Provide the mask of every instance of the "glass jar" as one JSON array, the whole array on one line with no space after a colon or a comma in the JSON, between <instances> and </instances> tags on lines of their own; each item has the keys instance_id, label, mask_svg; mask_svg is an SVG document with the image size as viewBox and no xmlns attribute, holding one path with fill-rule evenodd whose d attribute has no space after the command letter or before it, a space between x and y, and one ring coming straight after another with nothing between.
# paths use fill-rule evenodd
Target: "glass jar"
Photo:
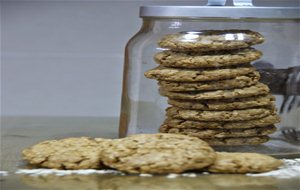
<instances>
[{"instance_id":1,"label":"glass jar","mask_svg":"<svg viewBox=\"0 0 300 190\"><path fill-rule=\"evenodd\" d=\"M254 60L250 63L261 73L260 82L267 84L271 92L276 98L277 113L281 116L281 121L277 126L277 131L286 128L300 128L300 110L299 106L300 92L300 22L299 7L248 7L210 6L148 6L140 8L140 15L143 19L143 24L139 32L130 39L126 47L122 99L121 114L119 132L120 137L138 133L157 133L166 118L166 109L168 106L168 99L159 93L157 81L144 77L146 72L158 66L154 59L155 54L164 51L170 47L163 47L157 43L166 35L173 34L203 35L201 34L211 31L223 32L224 39L229 41L234 40L240 41L245 41L246 36L238 32L233 34L227 31L236 30L250 30L258 33L264 36L264 42L253 46L257 50L261 51L263 55L260 59ZM204 68L193 68L190 70L200 70ZM213 69L223 69L220 65ZM215 50L209 53L213 54L219 51ZM219 121L215 118L210 121ZM267 151L266 148L261 150L263 152ZM242 35L240 40L238 35Z\"/></svg>"}]
</instances>

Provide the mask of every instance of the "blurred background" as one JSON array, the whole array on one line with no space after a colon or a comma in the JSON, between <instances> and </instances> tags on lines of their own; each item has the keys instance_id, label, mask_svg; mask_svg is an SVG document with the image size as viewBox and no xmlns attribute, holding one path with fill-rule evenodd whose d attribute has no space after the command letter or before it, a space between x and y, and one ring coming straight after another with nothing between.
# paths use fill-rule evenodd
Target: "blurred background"
<instances>
[{"instance_id":1,"label":"blurred background","mask_svg":"<svg viewBox=\"0 0 300 190\"><path fill-rule=\"evenodd\" d=\"M91 1L79 0L51 0L27 1L1 0L1 116L53 116L66 117L70 116L107 117L119 117L122 84L123 66L123 55L126 42L138 31L142 20L138 17L139 6L146 5L205 5L207 1L179 1L175 0L153 1L141 0L137 1L125 0L98 0ZM261 6L299 6L299 0L254 0L254 5Z\"/></svg>"}]
</instances>

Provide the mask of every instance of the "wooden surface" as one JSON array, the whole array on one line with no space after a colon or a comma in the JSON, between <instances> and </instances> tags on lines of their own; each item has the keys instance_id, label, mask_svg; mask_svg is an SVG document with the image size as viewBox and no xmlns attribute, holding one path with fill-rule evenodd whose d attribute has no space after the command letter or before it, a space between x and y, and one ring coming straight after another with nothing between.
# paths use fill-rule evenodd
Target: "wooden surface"
<instances>
[{"instance_id":1,"label":"wooden surface","mask_svg":"<svg viewBox=\"0 0 300 190\"><path fill-rule=\"evenodd\" d=\"M222 189L238 190L247 189L279 190L278 189L291 190L300 188L299 179L295 178L289 179L279 179L271 177L254 177L242 175L201 175L194 178L188 177L180 177L173 179L166 178L166 176L145 177L135 176L97 175L47 176L32 177L25 175L18 175L13 173L19 168L23 168L25 164L21 159L20 153L23 149L43 140L52 139L58 139L68 137L85 136L98 137L117 138L118 122L117 118L82 118L78 117L60 118L43 117L45 118L31 117L20 117L16 118L10 117L1 119L1 171L9 171L9 175L0 177L0 189L3 190L49 189L54 190L62 189L67 190L74 190L78 189L87 190L142 190L146 189L153 190L194 190L203 189L207 190Z\"/></svg>"}]
</instances>

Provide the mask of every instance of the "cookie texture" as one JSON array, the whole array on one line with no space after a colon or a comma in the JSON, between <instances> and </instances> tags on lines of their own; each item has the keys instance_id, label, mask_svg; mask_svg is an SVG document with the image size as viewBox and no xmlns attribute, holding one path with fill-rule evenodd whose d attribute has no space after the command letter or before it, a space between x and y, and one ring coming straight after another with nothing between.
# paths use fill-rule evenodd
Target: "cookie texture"
<instances>
[{"instance_id":1,"label":"cookie texture","mask_svg":"<svg viewBox=\"0 0 300 190\"><path fill-rule=\"evenodd\" d=\"M200 138L215 138L236 137L263 136L268 135L273 133L276 131L276 127L273 125L268 126L264 127L252 128L246 129L240 128L242 129L208 129L188 128L174 128L165 124L160 127L160 132L167 133L178 134L182 134Z\"/></svg>"},{"instance_id":2,"label":"cookie texture","mask_svg":"<svg viewBox=\"0 0 300 190\"><path fill-rule=\"evenodd\" d=\"M205 141L212 146L235 146L252 145L258 145L266 142L270 139L269 138L268 136L255 136L251 137L236 137L218 138L200 138Z\"/></svg>"},{"instance_id":3,"label":"cookie texture","mask_svg":"<svg viewBox=\"0 0 300 190\"><path fill-rule=\"evenodd\" d=\"M266 126L275 124L280 122L280 117L276 114L272 114L258 119L249 120L245 121L198 121L181 119L177 119L170 117L167 118L164 122L164 124L173 128L178 128L187 129L191 128L202 129L239 129L244 128L242 129L253 128L264 127Z\"/></svg>"},{"instance_id":4,"label":"cookie texture","mask_svg":"<svg viewBox=\"0 0 300 190\"><path fill-rule=\"evenodd\" d=\"M214 81L234 78L238 76L243 76L252 73L254 73L256 69L252 66L248 64L243 67L235 68L229 68L201 70L183 69L174 68L170 68L159 66L144 73L147 78L161 80L165 81L186 82L191 82L210 81Z\"/></svg>"},{"instance_id":5,"label":"cookie texture","mask_svg":"<svg viewBox=\"0 0 300 190\"><path fill-rule=\"evenodd\" d=\"M279 167L284 163L282 161L266 155L254 153L233 153L221 152L217 152L217 158L213 165L212 165L208 167L208 171L214 173L242 173L240 174L249 173L257 173L266 172L277 169Z\"/></svg>"},{"instance_id":6,"label":"cookie texture","mask_svg":"<svg viewBox=\"0 0 300 190\"><path fill-rule=\"evenodd\" d=\"M196 91L213 90L228 89L241 88L249 86L256 84L259 80L260 76L258 72L254 72L243 76L238 76L231 79L221 80L216 81L198 82L180 82L160 81L158 82L159 86L164 89L168 91Z\"/></svg>"},{"instance_id":7,"label":"cookie texture","mask_svg":"<svg viewBox=\"0 0 300 190\"><path fill-rule=\"evenodd\" d=\"M103 147L102 142L106 142L106 140L98 138L97 142L91 138L82 137L80 138L70 138L58 140L50 140L39 143L27 149L23 150L23 158L31 164L41 167L60 169L97 169L102 168L100 153L105 147Z\"/></svg>"},{"instance_id":8,"label":"cookie texture","mask_svg":"<svg viewBox=\"0 0 300 190\"><path fill-rule=\"evenodd\" d=\"M193 110L189 110L183 109L176 107L168 107L166 111L166 115L170 117L182 119L192 120L205 121L243 121L256 119L265 117L269 115L274 114L274 111L271 107L270 109L266 108L253 108L242 110L220 111L211 111Z\"/></svg>"},{"instance_id":9,"label":"cookie texture","mask_svg":"<svg viewBox=\"0 0 300 190\"><path fill-rule=\"evenodd\" d=\"M258 83L252 86L236 89L223 90L209 91L203 91L183 92L173 92L160 88L159 91L160 94L167 97L171 99L175 99L196 100L203 100L222 99L226 99L239 98L255 96L260 95L268 94L269 90L268 86L265 85L261 83Z\"/></svg>"},{"instance_id":10,"label":"cookie texture","mask_svg":"<svg viewBox=\"0 0 300 190\"><path fill-rule=\"evenodd\" d=\"M165 35L158 43L160 47L165 48L176 51L189 52L203 52L221 50L227 50L245 48L249 47L252 45L259 44L264 42L264 37L260 34L256 32L248 30L238 30L232 29L234 30L206 30L180 33Z\"/></svg>"},{"instance_id":11,"label":"cookie texture","mask_svg":"<svg viewBox=\"0 0 300 190\"><path fill-rule=\"evenodd\" d=\"M267 95L257 96L245 98L228 99L222 100L211 100L195 101L172 99L168 99L168 103L171 105L181 108L187 109L208 110L231 110L244 109L256 107L263 107L267 106L272 105L274 104L275 98L273 95L269 94Z\"/></svg>"},{"instance_id":12,"label":"cookie texture","mask_svg":"<svg viewBox=\"0 0 300 190\"><path fill-rule=\"evenodd\" d=\"M220 51L212 52L198 53L184 52L186 53L180 52L176 52L168 50L160 52L154 55L155 62L163 66L169 67L188 68L204 68L217 67L232 66L239 65L253 61L259 59L262 55L262 53L255 49L250 48L246 49L227 51Z\"/></svg>"},{"instance_id":13,"label":"cookie texture","mask_svg":"<svg viewBox=\"0 0 300 190\"><path fill-rule=\"evenodd\" d=\"M129 173L179 173L193 169L200 169L212 164L216 156L212 148L205 142L197 138L184 135L170 134L158 133L160 134L143 134L130 136L122 139L118 139L111 142L109 147L102 152L101 156L105 165Z\"/></svg>"}]
</instances>

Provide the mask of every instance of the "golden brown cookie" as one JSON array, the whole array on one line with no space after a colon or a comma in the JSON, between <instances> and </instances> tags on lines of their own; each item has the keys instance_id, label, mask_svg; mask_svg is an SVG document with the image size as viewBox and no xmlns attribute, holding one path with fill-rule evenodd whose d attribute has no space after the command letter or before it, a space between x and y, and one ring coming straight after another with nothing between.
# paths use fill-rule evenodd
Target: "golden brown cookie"
<instances>
[{"instance_id":1,"label":"golden brown cookie","mask_svg":"<svg viewBox=\"0 0 300 190\"><path fill-rule=\"evenodd\" d=\"M170 134L158 133L160 134L147 134L133 135L126 138L111 141L110 146L101 153L102 159L105 165L129 173L180 173L189 170L203 168L213 163L215 156L214 150L205 142L197 138L184 135Z\"/></svg>"},{"instance_id":2,"label":"golden brown cookie","mask_svg":"<svg viewBox=\"0 0 300 190\"><path fill-rule=\"evenodd\" d=\"M249 173L258 173L271 171L276 169L282 165L283 163L282 161L266 155L254 153L233 153L221 152L217 152L217 158L213 165L212 165L208 167L208 171L215 173L242 173L240 174Z\"/></svg>"},{"instance_id":3,"label":"golden brown cookie","mask_svg":"<svg viewBox=\"0 0 300 190\"><path fill-rule=\"evenodd\" d=\"M255 49L246 49L227 51L208 52L202 53L186 53L170 51L168 50L157 53L154 57L155 62L163 66L169 67L188 68L192 69L201 68L221 67L228 66L239 66L245 63L249 63L255 60L260 58L263 54L261 52Z\"/></svg>"},{"instance_id":4,"label":"golden brown cookie","mask_svg":"<svg viewBox=\"0 0 300 190\"><path fill-rule=\"evenodd\" d=\"M263 136L271 134L275 132L276 131L276 127L274 125L270 125L265 127L261 127L244 129L208 129L188 128L181 128L171 127L165 124L163 124L160 128L160 132L164 133L181 134L187 135L200 138L217 138L236 137L240 137L259 136Z\"/></svg>"},{"instance_id":5,"label":"golden brown cookie","mask_svg":"<svg viewBox=\"0 0 300 190\"><path fill-rule=\"evenodd\" d=\"M171 99L168 99L168 103L171 105L181 108L187 109L208 110L231 110L244 109L256 107L264 107L272 105L274 105L275 98L273 95L269 94L268 95L264 95L245 98L228 99L220 100L211 100L195 101Z\"/></svg>"},{"instance_id":6,"label":"golden brown cookie","mask_svg":"<svg viewBox=\"0 0 300 190\"><path fill-rule=\"evenodd\" d=\"M181 119L177 119L170 117L167 118L164 123L165 124L171 127L176 128L187 128L208 129L237 129L244 128L242 129L253 128L264 127L270 125L280 122L280 118L277 114L272 114L262 118L244 121L218 121L220 122L214 121L197 121Z\"/></svg>"},{"instance_id":7,"label":"golden brown cookie","mask_svg":"<svg viewBox=\"0 0 300 190\"><path fill-rule=\"evenodd\" d=\"M266 142L270 139L269 138L268 136L254 136L252 137L235 137L217 138L202 138L202 140L206 141L209 145L214 146L234 146L251 145L258 145Z\"/></svg>"},{"instance_id":8,"label":"golden brown cookie","mask_svg":"<svg viewBox=\"0 0 300 190\"><path fill-rule=\"evenodd\" d=\"M274 108L251 108L243 110L218 111L213 111L191 110L183 109L176 107L170 107L166 109L166 115L169 117L181 119L191 120L202 121L244 121L262 118L267 116L270 115L274 114Z\"/></svg>"},{"instance_id":9,"label":"golden brown cookie","mask_svg":"<svg viewBox=\"0 0 300 190\"><path fill-rule=\"evenodd\" d=\"M39 143L27 149L23 150L23 158L31 164L41 167L51 168L58 169L98 169L102 167L100 156L100 152L104 149L102 142L106 142L106 140L98 138L96 142L93 138L81 137L79 138L70 138L58 140L50 140Z\"/></svg>"},{"instance_id":10,"label":"golden brown cookie","mask_svg":"<svg viewBox=\"0 0 300 190\"><path fill-rule=\"evenodd\" d=\"M238 76L243 76L252 73L259 74L255 72L255 68L249 64L247 64L242 67L234 68L207 69L203 70L204 69L199 69L195 70L191 69L186 69L170 68L159 66L144 73L147 78L166 81L185 82L215 81L234 78Z\"/></svg>"},{"instance_id":11,"label":"golden brown cookie","mask_svg":"<svg viewBox=\"0 0 300 190\"><path fill-rule=\"evenodd\" d=\"M247 74L243 76L238 76L231 79L220 80L216 81L198 82L181 82L163 81L159 81L158 83L160 87L168 91L200 91L215 90L228 89L241 88L253 85L257 83L260 77L259 73L255 71L255 72Z\"/></svg>"},{"instance_id":12,"label":"golden brown cookie","mask_svg":"<svg viewBox=\"0 0 300 190\"><path fill-rule=\"evenodd\" d=\"M161 88L159 89L159 93L162 95L167 97L171 99L175 99L194 100L209 100L228 99L239 98L255 96L268 94L269 90L268 86L265 85L261 83L258 83L252 86L236 89L223 90L209 91L205 91L185 92L171 92Z\"/></svg>"},{"instance_id":13,"label":"golden brown cookie","mask_svg":"<svg viewBox=\"0 0 300 190\"><path fill-rule=\"evenodd\" d=\"M210 30L194 31L171 34L165 35L158 43L160 47L170 49L175 51L188 52L205 52L209 51L230 50L235 49L246 48L264 42L264 37L257 32L252 31L248 30L237 30L233 29L231 30Z\"/></svg>"}]
</instances>

